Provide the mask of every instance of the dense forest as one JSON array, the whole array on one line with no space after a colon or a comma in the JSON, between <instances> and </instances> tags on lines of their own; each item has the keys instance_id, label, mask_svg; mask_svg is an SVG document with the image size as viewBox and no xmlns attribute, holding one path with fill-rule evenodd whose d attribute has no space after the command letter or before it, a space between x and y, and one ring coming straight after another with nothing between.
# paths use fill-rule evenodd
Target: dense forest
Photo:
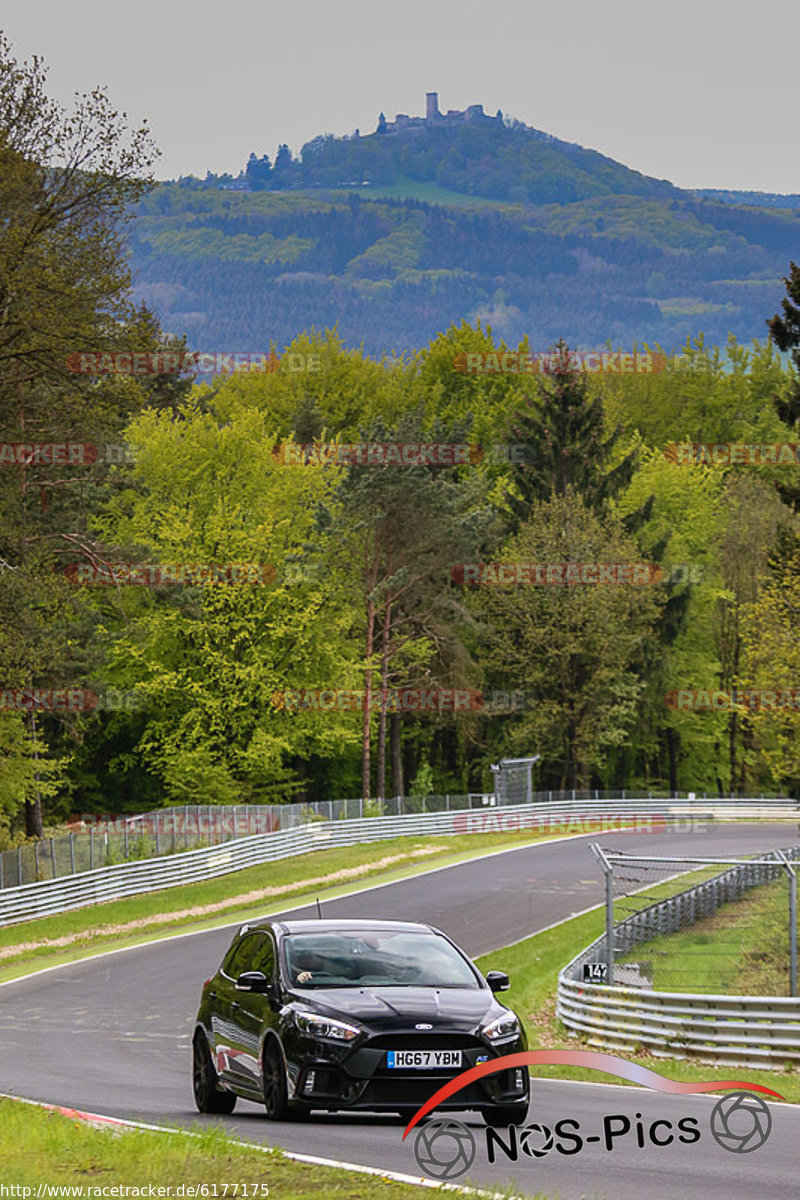
<instances>
[{"instance_id":1,"label":"dense forest","mask_svg":"<svg viewBox=\"0 0 800 1200\"><path fill-rule=\"evenodd\" d=\"M729 333L746 342L765 336L764 314L779 304L782 275L800 240L800 213L734 206L682 194L670 199L637 195L609 195L545 207L432 204L423 199L366 199L352 192L236 192L188 184L161 184L138 204L129 237L136 296L154 309L169 332L186 335L193 347L210 350L251 350L286 343L304 329L336 326L346 345L359 345L372 356L418 350L452 323L481 321L511 343L526 337L544 347L561 337L580 347L650 342L673 351L701 329L715 342L724 343Z\"/></svg>"},{"instance_id":2,"label":"dense forest","mask_svg":"<svg viewBox=\"0 0 800 1200\"><path fill-rule=\"evenodd\" d=\"M453 210L417 203L151 186L152 145L95 93L71 119L47 104L40 65L16 71L6 42L0 51L10 82L1 96L0 255L4 320L0 325L0 753L2 837L31 834L74 811L135 811L178 802L231 803L487 790L499 756L539 753L538 786L789 792L800 784L797 616L800 588L797 453L685 457L674 444L773 446L800 443L800 270L790 263L798 218L682 198L608 196L535 210ZM673 327L694 336L681 361L658 373L584 375L566 352L583 341L645 339L665 318L656 296L716 296ZM279 353L273 369L192 379L174 374L77 373L67 365L75 353L269 349ZM465 356L558 342L549 373L473 374L456 369ZM386 454L386 447L468 447L450 463ZM293 371L291 355L313 356L315 370ZM604 587L588 576L599 567L619 573ZM398 702L406 694L446 697L432 704ZM127 698L119 703L85 703L86 694ZM743 325L747 345L726 335ZM490 700L458 705L455 694ZM379 447L371 460L352 446ZM531 563L546 573L531 585Z\"/></svg>"}]
</instances>

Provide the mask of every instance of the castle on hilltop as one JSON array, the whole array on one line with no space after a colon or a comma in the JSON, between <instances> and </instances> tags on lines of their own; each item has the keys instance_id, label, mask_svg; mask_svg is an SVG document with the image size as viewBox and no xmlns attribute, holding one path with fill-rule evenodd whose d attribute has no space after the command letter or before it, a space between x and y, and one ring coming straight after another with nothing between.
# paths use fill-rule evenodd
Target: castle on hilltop
<instances>
[{"instance_id":1,"label":"castle on hilltop","mask_svg":"<svg viewBox=\"0 0 800 1200\"><path fill-rule=\"evenodd\" d=\"M438 93L429 91L426 95L426 115L422 117L412 117L403 113L396 114L394 122L387 122L382 112L379 117L377 133L391 134L413 130L419 130L434 127L450 127L467 123L476 124L503 125L503 117L500 109L493 118L484 113L482 104L472 104L464 110L448 110L446 114L440 112L438 106Z\"/></svg>"}]
</instances>

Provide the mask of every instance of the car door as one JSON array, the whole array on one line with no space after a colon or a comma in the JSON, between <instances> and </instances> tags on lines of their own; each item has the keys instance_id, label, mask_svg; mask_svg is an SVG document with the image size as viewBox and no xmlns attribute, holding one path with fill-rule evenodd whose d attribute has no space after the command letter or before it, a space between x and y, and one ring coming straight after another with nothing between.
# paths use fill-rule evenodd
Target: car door
<instances>
[{"instance_id":1,"label":"car door","mask_svg":"<svg viewBox=\"0 0 800 1200\"><path fill-rule=\"evenodd\" d=\"M242 994L235 989L235 980L243 973L254 968L251 964L256 960L258 946L256 933L246 933L227 955L218 974L215 986L214 1012L211 1020L216 1069L222 1081L233 1086L247 1085L248 1081L252 1081L252 1072L246 1061L247 1048L243 1043L237 1018Z\"/></svg>"},{"instance_id":2,"label":"car door","mask_svg":"<svg viewBox=\"0 0 800 1200\"><path fill-rule=\"evenodd\" d=\"M237 1031L237 1041L242 1069L247 1073L247 1086L261 1095L262 1089L260 1053L265 1029L277 1024L277 1014L269 995L262 992L237 992L238 1003L234 1005L233 1022ZM261 972L275 990L277 983L275 943L270 933L265 930L253 934L253 949L246 970ZM277 993L273 989L272 998Z\"/></svg>"}]
</instances>

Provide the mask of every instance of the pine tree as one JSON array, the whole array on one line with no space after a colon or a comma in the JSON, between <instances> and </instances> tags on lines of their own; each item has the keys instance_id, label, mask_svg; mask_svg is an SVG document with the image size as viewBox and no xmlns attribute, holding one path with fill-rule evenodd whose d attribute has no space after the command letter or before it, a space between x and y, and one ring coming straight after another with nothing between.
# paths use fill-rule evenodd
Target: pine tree
<instances>
[{"instance_id":1,"label":"pine tree","mask_svg":"<svg viewBox=\"0 0 800 1200\"><path fill-rule=\"evenodd\" d=\"M628 485L635 467L635 451L628 454L615 467L609 467L622 430L621 426L605 437L602 396L588 397L586 376L571 364L569 347L560 339L551 358L547 377L537 382L538 395L525 397L512 414L508 435L510 443L524 446L521 461L513 463L511 473L512 486L507 495L517 526L528 519L533 503L564 495L569 487L581 497L588 508L600 515L606 511L609 502Z\"/></svg>"},{"instance_id":2,"label":"pine tree","mask_svg":"<svg viewBox=\"0 0 800 1200\"><path fill-rule=\"evenodd\" d=\"M789 277L784 277L787 295L782 301L783 316L775 315L767 321L772 341L784 352L791 351L792 362L800 373L800 267L791 260ZM780 419L800 436L800 379L795 379L785 395L775 397L773 403ZM777 488L785 503L800 513L800 486L778 484Z\"/></svg>"}]
</instances>

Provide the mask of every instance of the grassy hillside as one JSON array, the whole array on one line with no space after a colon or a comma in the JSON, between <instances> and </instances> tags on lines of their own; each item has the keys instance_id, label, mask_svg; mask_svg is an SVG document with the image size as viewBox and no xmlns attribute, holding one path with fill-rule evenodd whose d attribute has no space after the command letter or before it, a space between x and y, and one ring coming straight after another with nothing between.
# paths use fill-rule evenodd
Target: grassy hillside
<instances>
[{"instance_id":1,"label":"grassy hillside","mask_svg":"<svg viewBox=\"0 0 800 1200\"><path fill-rule=\"evenodd\" d=\"M301 329L338 326L344 341L374 354L418 348L454 321L482 319L510 343L528 335L534 345L548 345L562 335L574 346L648 341L674 350L702 329L710 340L723 343L731 331L744 342L765 335L764 319L778 308L789 260L800 252L800 213L738 207L675 193L669 198L606 194L564 205L488 204L475 196L444 205L427 202L441 195L440 184L416 183L417 199L395 199L368 189L236 192L174 184L160 184L140 205L130 241L137 294L156 308L170 332L185 333L191 346L211 350L245 350L289 342ZM403 191L403 181L380 186L384 193Z\"/></svg>"}]
</instances>

